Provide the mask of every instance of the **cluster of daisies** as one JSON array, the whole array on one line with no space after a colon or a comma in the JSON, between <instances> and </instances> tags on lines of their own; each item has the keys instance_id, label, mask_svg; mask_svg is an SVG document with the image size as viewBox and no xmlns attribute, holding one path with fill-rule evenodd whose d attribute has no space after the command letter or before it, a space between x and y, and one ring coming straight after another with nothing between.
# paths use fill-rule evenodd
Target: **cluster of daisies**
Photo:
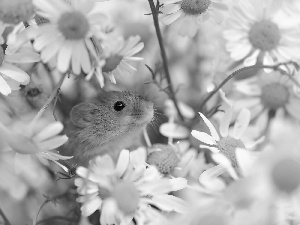
<instances>
[{"instance_id":1,"label":"cluster of daisies","mask_svg":"<svg viewBox=\"0 0 300 225\"><path fill-rule=\"evenodd\" d=\"M1 44L6 44L5 49L1 48L1 85L0 92L4 95L8 95L14 90L18 90L21 85L26 85L30 82L30 77L27 72L15 66L15 63L27 63L25 64L41 63L45 64L63 74L65 73L77 75L84 75L88 81L95 75L101 87L104 87L105 75L114 83L116 83L115 76L132 74L137 70L130 63L134 61L139 61L143 58L133 56L142 50L144 45L140 40L140 36L134 36L130 37L126 40L121 36L112 31L111 25L107 16L97 9L97 2L91 0L81 1L38 1L25 1L3 1L1 4L1 16L3 17L0 24Z\"/></svg>"},{"instance_id":2,"label":"cluster of daisies","mask_svg":"<svg viewBox=\"0 0 300 225\"><path fill-rule=\"evenodd\" d=\"M197 105L192 108L182 101L166 100L162 109L168 118L166 123L159 124L159 133L166 139L165 143L154 144L144 131L145 145L131 150L123 149L115 160L108 155L102 155L92 159L87 167L70 168L72 157L60 155L58 150L69 141L63 126L69 121L53 120L53 115L46 108L53 102L59 101L59 93L64 81L72 77L88 86L68 87L76 92L84 92L89 96L90 87L105 88L109 81L113 87L123 75L133 74L137 71L135 62L144 60L138 55L145 47L138 34L124 38L101 7L114 1L97 0L2 0L0 5L0 195L7 193L15 201L24 201L30 194L64 190L69 193L72 188L65 181L61 188L53 178L60 173L60 179L69 179L76 187L74 201L78 207L76 218L64 217L69 221L82 224L95 224L94 218L103 225L119 225L135 224L139 225L182 224L232 225L239 224L300 224L300 144L298 136L300 132L300 74L297 70L300 62L300 3L296 0L156 0L159 21L165 42L172 38L181 41L188 39L176 39L172 32L188 38L194 49L202 47L192 45L201 40L201 36L217 39L223 48L217 49L214 45L211 62L213 71L203 78L208 86L197 98ZM31 101L36 95L45 94L50 85L50 93L38 102ZM150 47L154 56L145 55L156 59L160 49ZM220 69L222 74L231 74L225 82L219 76ZM140 13L139 3L128 1L128 5L135 5ZM40 88L36 84L36 76L41 78ZM5 220L3 211L0 205L0 216ZM208 28L216 29L216 33L209 33ZM68 105L68 98L61 100ZM64 112L58 112L62 119ZM60 208L59 215L65 212Z\"/></svg>"}]
</instances>

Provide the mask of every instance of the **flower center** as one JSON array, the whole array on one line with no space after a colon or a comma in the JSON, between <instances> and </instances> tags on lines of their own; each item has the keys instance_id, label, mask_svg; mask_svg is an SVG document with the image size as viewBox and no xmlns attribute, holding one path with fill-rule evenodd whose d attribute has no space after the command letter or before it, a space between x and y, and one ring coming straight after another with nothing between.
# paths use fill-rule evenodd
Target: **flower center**
<instances>
[{"instance_id":1,"label":"flower center","mask_svg":"<svg viewBox=\"0 0 300 225\"><path fill-rule=\"evenodd\" d=\"M0 65L1 67L4 60L4 51L1 45L0 48Z\"/></svg>"},{"instance_id":2,"label":"flower center","mask_svg":"<svg viewBox=\"0 0 300 225\"><path fill-rule=\"evenodd\" d=\"M63 14L60 18L58 22L58 28L62 33L65 37L66 39L77 40L83 39L87 34L89 30L89 24L86 18L82 13L75 11L73 12L68 12Z\"/></svg>"},{"instance_id":3,"label":"flower center","mask_svg":"<svg viewBox=\"0 0 300 225\"><path fill-rule=\"evenodd\" d=\"M158 170L163 174L169 174L175 167L178 164L179 160L179 159L175 152L174 148L170 145L156 144L151 147L151 149L157 149L160 151L155 151L150 154L147 159L147 163L148 163L157 167Z\"/></svg>"},{"instance_id":4,"label":"flower center","mask_svg":"<svg viewBox=\"0 0 300 225\"><path fill-rule=\"evenodd\" d=\"M187 14L192 15L196 15L204 13L208 8L211 2L210 0L183 0L181 3L181 7L183 11Z\"/></svg>"},{"instance_id":5,"label":"flower center","mask_svg":"<svg viewBox=\"0 0 300 225\"><path fill-rule=\"evenodd\" d=\"M294 160L292 159L283 159L275 165L271 173L271 177L276 187L280 190L289 194L296 190L299 186L300 182L300 164Z\"/></svg>"},{"instance_id":6,"label":"flower center","mask_svg":"<svg viewBox=\"0 0 300 225\"><path fill-rule=\"evenodd\" d=\"M110 57L106 59L106 62L102 69L103 72L110 72L114 70L120 63L123 58L122 56L118 55L114 55L110 56Z\"/></svg>"},{"instance_id":7,"label":"flower center","mask_svg":"<svg viewBox=\"0 0 300 225\"><path fill-rule=\"evenodd\" d=\"M49 23L49 20L43 17L38 15L37 13L34 18L37 24L40 25L44 24Z\"/></svg>"},{"instance_id":8,"label":"flower center","mask_svg":"<svg viewBox=\"0 0 300 225\"><path fill-rule=\"evenodd\" d=\"M239 167L238 166L236 159L235 151L237 147L241 148L245 148L245 146L243 142L241 140L230 137L223 137L218 143L218 148L226 157L230 159L233 167L235 168Z\"/></svg>"},{"instance_id":9,"label":"flower center","mask_svg":"<svg viewBox=\"0 0 300 225\"><path fill-rule=\"evenodd\" d=\"M265 20L258 22L253 25L249 32L249 40L254 47L259 49L263 51L266 51L271 50L277 47L281 38L281 35L278 26L274 23L270 21L266 20Z\"/></svg>"},{"instance_id":10,"label":"flower center","mask_svg":"<svg viewBox=\"0 0 300 225\"><path fill-rule=\"evenodd\" d=\"M267 108L276 110L277 109L284 106L287 102L289 97L289 93L287 87L281 84L277 83L273 83L271 84L265 85L262 89L261 100L263 105Z\"/></svg>"},{"instance_id":11,"label":"flower center","mask_svg":"<svg viewBox=\"0 0 300 225\"><path fill-rule=\"evenodd\" d=\"M139 193L135 186L134 186L132 182L122 182L117 184L113 190L112 189L111 195L116 201L120 210L124 212L126 214L131 214L135 212L138 207L139 199Z\"/></svg>"}]
</instances>

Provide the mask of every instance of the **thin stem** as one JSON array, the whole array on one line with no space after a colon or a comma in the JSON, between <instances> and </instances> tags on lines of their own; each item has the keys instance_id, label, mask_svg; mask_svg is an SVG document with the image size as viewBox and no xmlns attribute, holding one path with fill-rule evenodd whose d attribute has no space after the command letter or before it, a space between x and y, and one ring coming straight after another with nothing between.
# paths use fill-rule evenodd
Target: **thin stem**
<instances>
[{"instance_id":1,"label":"thin stem","mask_svg":"<svg viewBox=\"0 0 300 225\"><path fill-rule=\"evenodd\" d=\"M244 67L240 69L235 71L232 73L225 79L223 81L220 85L211 92L209 94L204 100L201 104L198 109L199 112L201 112L205 104L222 88L229 80L243 72L254 69L270 69L277 70L286 75L298 86L300 86L296 80L290 75L285 71L279 68L281 65L294 64L293 62L287 62L285 63L281 63L274 65L255 65Z\"/></svg>"},{"instance_id":2,"label":"thin stem","mask_svg":"<svg viewBox=\"0 0 300 225\"><path fill-rule=\"evenodd\" d=\"M0 215L3 219L4 221L4 225L11 225L11 224L8 219L0 207Z\"/></svg>"},{"instance_id":3,"label":"thin stem","mask_svg":"<svg viewBox=\"0 0 300 225\"><path fill-rule=\"evenodd\" d=\"M34 127L37 122L47 108L55 98L59 92L60 89L65 78L67 74L68 73L66 73L62 75L58 83L54 89L50 96L47 100L43 106L34 118L31 123L31 126Z\"/></svg>"},{"instance_id":4,"label":"thin stem","mask_svg":"<svg viewBox=\"0 0 300 225\"><path fill-rule=\"evenodd\" d=\"M159 11L159 0L157 0L157 5L156 7L153 1L154 0L148 0L150 6L156 32L161 52L162 62L163 60L163 66L165 73L166 78L168 83L168 85L170 92L171 95L170 96L173 101L179 116L182 121L184 121L184 117L182 115L178 106L178 104L173 87L169 71L167 57L166 52L164 47L162 35L160 29L158 17Z\"/></svg>"}]
</instances>

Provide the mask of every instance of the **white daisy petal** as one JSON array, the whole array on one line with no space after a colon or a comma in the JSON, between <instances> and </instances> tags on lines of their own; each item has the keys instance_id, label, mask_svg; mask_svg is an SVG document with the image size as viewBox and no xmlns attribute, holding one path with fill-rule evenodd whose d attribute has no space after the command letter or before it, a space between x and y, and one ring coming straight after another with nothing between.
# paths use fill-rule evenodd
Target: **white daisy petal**
<instances>
[{"instance_id":1,"label":"white daisy petal","mask_svg":"<svg viewBox=\"0 0 300 225\"><path fill-rule=\"evenodd\" d=\"M2 73L11 78L25 85L29 83L30 79L29 75L27 73L13 65L6 63L3 62L2 66L0 68L0 73Z\"/></svg>"},{"instance_id":2,"label":"white daisy petal","mask_svg":"<svg viewBox=\"0 0 300 225\"><path fill-rule=\"evenodd\" d=\"M156 196L153 196L150 202L154 205L160 209L164 211L169 211L167 212L174 211L180 213L184 213L188 212L188 210L187 203L185 202L181 199L177 197L170 195L160 195Z\"/></svg>"},{"instance_id":3,"label":"white daisy petal","mask_svg":"<svg viewBox=\"0 0 300 225\"><path fill-rule=\"evenodd\" d=\"M60 72L65 73L69 68L70 63L72 54L72 45L71 43L66 41L65 43L61 48L58 53L57 62L57 67Z\"/></svg>"},{"instance_id":4,"label":"white daisy petal","mask_svg":"<svg viewBox=\"0 0 300 225\"><path fill-rule=\"evenodd\" d=\"M226 184L220 179L217 178L222 174L227 171L227 168L222 165L218 165L208 169L201 174L199 178L199 182L203 185L209 189L216 191L218 191L223 190L226 186Z\"/></svg>"},{"instance_id":5,"label":"white daisy petal","mask_svg":"<svg viewBox=\"0 0 300 225\"><path fill-rule=\"evenodd\" d=\"M219 141L220 139L220 138L216 130L210 121L200 112L199 113L200 115L208 127L212 136L213 137L215 141Z\"/></svg>"},{"instance_id":6,"label":"white daisy petal","mask_svg":"<svg viewBox=\"0 0 300 225\"><path fill-rule=\"evenodd\" d=\"M0 93L4 94L2 95L7 95L11 93L11 89L10 87L3 77L0 75Z\"/></svg>"},{"instance_id":7,"label":"white daisy petal","mask_svg":"<svg viewBox=\"0 0 300 225\"><path fill-rule=\"evenodd\" d=\"M178 12L165 16L162 20L161 18L161 22L165 25L169 25L175 21L180 17L182 13L179 11Z\"/></svg>"},{"instance_id":8,"label":"white daisy petal","mask_svg":"<svg viewBox=\"0 0 300 225\"><path fill-rule=\"evenodd\" d=\"M67 142L68 138L66 135L61 135L63 136L57 136L53 138L47 140L39 143L37 143L39 148L42 150L40 151L48 151L59 147L65 143Z\"/></svg>"},{"instance_id":9,"label":"white daisy petal","mask_svg":"<svg viewBox=\"0 0 300 225\"><path fill-rule=\"evenodd\" d=\"M64 128L62 123L60 122L55 122L50 124L38 133L33 139L35 141L40 141L56 136L54 135L58 135L63 129Z\"/></svg>"},{"instance_id":10,"label":"white daisy petal","mask_svg":"<svg viewBox=\"0 0 300 225\"><path fill-rule=\"evenodd\" d=\"M121 177L125 172L128 166L130 158L130 155L128 150L122 150L120 153L116 167L116 172L118 177Z\"/></svg>"},{"instance_id":11,"label":"white daisy petal","mask_svg":"<svg viewBox=\"0 0 300 225\"><path fill-rule=\"evenodd\" d=\"M244 132L247 128L249 124L251 116L250 111L248 109L244 108L245 109L242 109L238 116L236 121L234 125L233 136L234 138L238 139L242 136Z\"/></svg>"},{"instance_id":12,"label":"white daisy petal","mask_svg":"<svg viewBox=\"0 0 300 225\"><path fill-rule=\"evenodd\" d=\"M92 199L91 200L84 203L81 207L82 215L87 217L88 216L89 216L94 213L97 209L99 209L102 203L102 200L98 197Z\"/></svg>"},{"instance_id":13,"label":"white daisy petal","mask_svg":"<svg viewBox=\"0 0 300 225\"><path fill-rule=\"evenodd\" d=\"M107 199L104 203L102 207L102 210L100 218L100 224L105 225L117 224L116 223L116 219L115 217L117 209L117 205L115 201L111 199Z\"/></svg>"},{"instance_id":14,"label":"white daisy petal","mask_svg":"<svg viewBox=\"0 0 300 225\"><path fill-rule=\"evenodd\" d=\"M197 139L200 140L200 141L210 145L216 145L216 143L215 139L211 136L203 132L195 131L197 130L192 130L191 134Z\"/></svg>"},{"instance_id":15,"label":"white daisy petal","mask_svg":"<svg viewBox=\"0 0 300 225\"><path fill-rule=\"evenodd\" d=\"M166 137L176 138L177 139L181 139L185 138L189 136L189 130L185 127L181 125L174 123L163 123L159 128L159 132Z\"/></svg>"}]
</instances>

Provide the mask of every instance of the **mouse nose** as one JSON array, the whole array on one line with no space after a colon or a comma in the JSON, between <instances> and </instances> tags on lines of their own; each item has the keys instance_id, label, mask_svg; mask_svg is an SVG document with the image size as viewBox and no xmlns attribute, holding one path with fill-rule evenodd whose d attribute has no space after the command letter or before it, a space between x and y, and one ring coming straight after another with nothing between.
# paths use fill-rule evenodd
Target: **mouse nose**
<instances>
[{"instance_id":1,"label":"mouse nose","mask_svg":"<svg viewBox=\"0 0 300 225\"><path fill-rule=\"evenodd\" d=\"M140 117L138 118L143 121L147 121L152 119L154 114L154 106L152 102L146 101L141 101L140 104L136 105L136 106L133 113L136 117Z\"/></svg>"}]
</instances>

